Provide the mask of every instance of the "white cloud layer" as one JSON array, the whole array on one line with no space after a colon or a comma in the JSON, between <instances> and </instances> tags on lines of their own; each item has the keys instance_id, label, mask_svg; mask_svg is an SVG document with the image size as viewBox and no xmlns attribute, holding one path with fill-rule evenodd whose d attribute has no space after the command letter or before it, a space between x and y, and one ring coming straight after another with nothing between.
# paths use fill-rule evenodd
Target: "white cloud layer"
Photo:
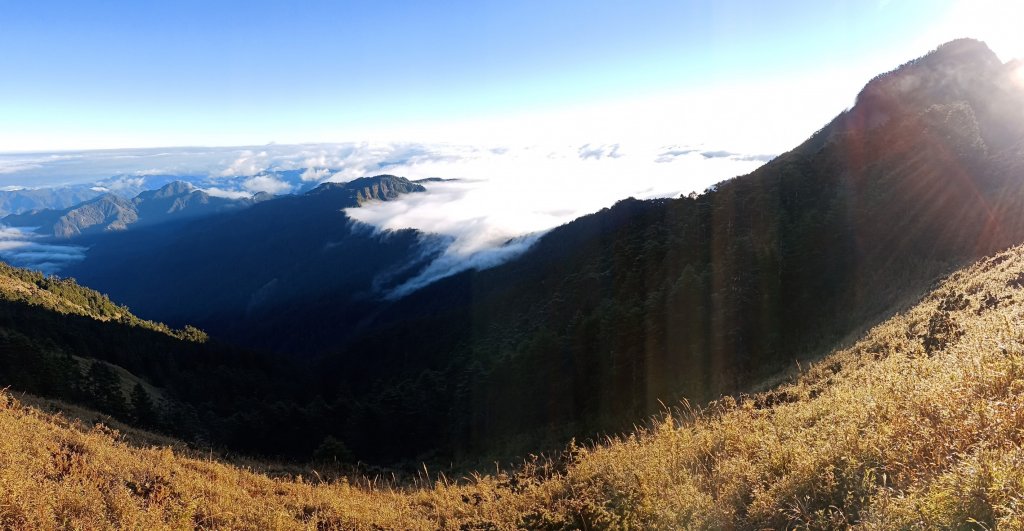
<instances>
[{"instance_id":1,"label":"white cloud layer","mask_svg":"<svg viewBox=\"0 0 1024 531\"><path fill-rule=\"evenodd\" d=\"M268 151L264 150L257 152L250 150L244 150L238 156L228 167L218 173L220 177L251 176L260 172L268 167L269 159Z\"/></svg>"},{"instance_id":2,"label":"white cloud layer","mask_svg":"<svg viewBox=\"0 0 1024 531\"><path fill-rule=\"evenodd\" d=\"M51 174L94 183L103 190L133 189L143 185L144 175L153 175L151 186L179 174L214 196L239 198L262 192L276 195L304 190L324 180L342 182L360 177L388 173L414 179L437 177L453 180L426 183L427 193L409 194L395 201L371 203L346 212L350 217L383 230L410 228L446 236L450 246L421 274L393 292L396 296L467 268L491 266L523 251L543 232L631 196L641 198L674 196L704 189L717 182L753 170L769 158L759 153L744 154L727 145L671 145L623 141L619 142L560 142L527 144L361 143L294 145L269 145L256 148L197 148L84 152L53 158L40 154L31 164L21 160L19 170L0 175L0 185L37 185ZM26 263L32 248L43 250L36 241L19 240L6 251ZM65 260L72 260L77 251L68 251ZM48 267L61 263L56 255Z\"/></svg>"},{"instance_id":3,"label":"white cloud layer","mask_svg":"<svg viewBox=\"0 0 1024 531\"><path fill-rule=\"evenodd\" d=\"M84 259L86 248L81 246L44 243L37 241L38 237L30 229L4 226L0 225L0 258L14 266L30 268L50 274L55 273L67 265Z\"/></svg>"},{"instance_id":4,"label":"white cloud layer","mask_svg":"<svg viewBox=\"0 0 1024 531\"><path fill-rule=\"evenodd\" d=\"M447 146L430 156L423 154L386 168L388 172L416 179L437 176L458 180L426 183L427 192L407 195L396 201L370 203L345 211L351 218L384 229L415 228L452 237L450 247L422 273L394 292L399 296L437 279L470 268L490 267L523 251L543 232L628 197L644 198L667 197L702 190L725 179L750 172L765 161L758 157L716 151L710 157L705 149L695 148L664 161L664 153L672 147L648 147L623 144L606 146L580 145L509 147L486 149ZM356 174L369 174L371 168L364 164L359 171L344 167L330 180L346 180Z\"/></svg>"},{"instance_id":5,"label":"white cloud layer","mask_svg":"<svg viewBox=\"0 0 1024 531\"><path fill-rule=\"evenodd\" d=\"M257 193L264 192L274 195L278 195L290 192L293 186L285 182L270 175L258 175L244 181L242 185L244 189L252 193Z\"/></svg>"},{"instance_id":6,"label":"white cloud layer","mask_svg":"<svg viewBox=\"0 0 1024 531\"><path fill-rule=\"evenodd\" d=\"M210 187L201 189L210 196L231 199L242 199L251 197L253 194L247 191L227 190L217 187Z\"/></svg>"}]
</instances>

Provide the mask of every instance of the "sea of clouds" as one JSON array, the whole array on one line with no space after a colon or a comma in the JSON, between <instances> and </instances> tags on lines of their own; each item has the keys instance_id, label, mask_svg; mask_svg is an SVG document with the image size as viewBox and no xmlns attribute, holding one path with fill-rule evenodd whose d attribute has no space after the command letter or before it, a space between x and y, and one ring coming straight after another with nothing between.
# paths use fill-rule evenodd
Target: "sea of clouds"
<instances>
[{"instance_id":1,"label":"sea of clouds","mask_svg":"<svg viewBox=\"0 0 1024 531\"><path fill-rule=\"evenodd\" d=\"M31 228L11 227L2 226L0 230L0 257L12 265L41 271L48 274L58 273L61 269L72 263L80 261L85 257L86 248L82 246L39 241L40 237L32 232Z\"/></svg>"},{"instance_id":2,"label":"sea of clouds","mask_svg":"<svg viewBox=\"0 0 1024 531\"><path fill-rule=\"evenodd\" d=\"M771 158L770 154L733 152L719 146L580 143L487 146L439 143L347 143L208 148L131 149L53 153L0 154L0 186L10 189L21 187L88 185L99 191L135 190L149 181L158 186L172 176L181 177L217 196L244 197L261 191L276 195L301 192L323 181L342 182L367 175L390 174L416 179L439 177L447 180L426 183L427 192L407 195L396 201L372 203L346 211L351 218L382 230L409 228L446 236L450 246L421 274L393 292L398 297L434 280L471 267L489 267L519 254L545 231L629 197L643 198L668 197L702 190L719 181L749 172ZM44 244L25 237L26 231L9 229L8 239L0 242L0 255L14 262L55 271L85 250L78 247Z\"/></svg>"}]
</instances>

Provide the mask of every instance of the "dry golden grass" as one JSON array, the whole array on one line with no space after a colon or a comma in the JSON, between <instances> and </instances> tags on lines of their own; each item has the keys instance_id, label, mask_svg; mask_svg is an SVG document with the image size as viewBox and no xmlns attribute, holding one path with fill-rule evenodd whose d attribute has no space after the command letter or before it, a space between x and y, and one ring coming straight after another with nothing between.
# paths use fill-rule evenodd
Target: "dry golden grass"
<instances>
[{"instance_id":1,"label":"dry golden grass","mask_svg":"<svg viewBox=\"0 0 1024 531\"><path fill-rule=\"evenodd\" d=\"M561 461L534 460L514 472L479 475L457 481L430 477L429 484L409 485L311 481L309 477L273 478L246 468L186 456L166 447L137 448L109 429L87 427L18 403L7 393L0 400L0 528L253 529L515 529L519 528L658 529L862 528L867 529L1024 529L1024 251L1019 247L954 274L914 308L874 328L852 347L833 353L773 390L737 399L726 398L702 410L669 416L630 436L587 447L571 446Z\"/></svg>"}]
</instances>

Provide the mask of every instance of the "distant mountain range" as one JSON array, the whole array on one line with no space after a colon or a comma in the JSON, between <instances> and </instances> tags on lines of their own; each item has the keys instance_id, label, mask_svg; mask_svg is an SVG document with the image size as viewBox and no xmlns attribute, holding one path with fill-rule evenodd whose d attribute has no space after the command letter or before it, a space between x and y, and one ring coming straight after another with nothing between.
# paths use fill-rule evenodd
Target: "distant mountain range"
<instances>
[{"instance_id":1,"label":"distant mountain range","mask_svg":"<svg viewBox=\"0 0 1024 531\"><path fill-rule=\"evenodd\" d=\"M59 210L50 209L36 210L21 214L14 214L4 217L2 222L8 226L37 227L36 232L60 239L68 239L95 232L124 230L131 226L138 226L204 216L230 209L245 207L270 198L270 194L258 193L249 198L233 199L213 196L184 181L175 181L156 190L143 192L129 200L109 192L71 207Z\"/></svg>"},{"instance_id":2,"label":"distant mountain range","mask_svg":"<svg viewBox=\"0 0 1024 531\"><path fill-rule=\"evenodd\" d=\"M261 192L246 183L255 178L273 180L281 190L276 194L303 193L317 186L320 182L303 179L306 168L290 170L267 170L254 175L222 176L178 174L115 175L86 184L76 184L38 188L16 188L0 191L0 216L6 216L44 210L64 210L106 194L110 194L125 199L133 199L142 192L156 190L173 183L187 183L201 190L208 190L213 197L236 197L251 196Z\"/></svg>"},{"instance_id":3,"label":"distant mountain range","mask_svg":"<svg viewBox=\"0 0 1024 531\"><path fill-rule=\"evenodd\" d=\"M53 209L61 209L70 207L93 198L102 193L87 186L67 187L28 189L0 190L0 215L16 214L34 210Z\"/></svg>"},{"instance_id":4,"label":"distant mountain range","mask_svg":"<svg viewBox=\"0 0 1024 531\"><path fill-rule=\"evenodd\" d=\"M60 187L0 191L0 224L16 227L33 227L38 234L62 240L93 234L198 217L234 208L240 208L274 197L269 192L246 191L245 183L250 179L265 178L281 183L286 191L283 195L301 194L316 188L320 183L301 179L306 169L265 171L255 176L224 177L157 175L131 177L115 176L92 185L76 185ZM419 180L415 184L452 181L453 179L428 178ZM354 207L375 196L364 193L365 197L355 199ZM335 186L339 183L325 183Z\"/></svg>"}]
</instances>

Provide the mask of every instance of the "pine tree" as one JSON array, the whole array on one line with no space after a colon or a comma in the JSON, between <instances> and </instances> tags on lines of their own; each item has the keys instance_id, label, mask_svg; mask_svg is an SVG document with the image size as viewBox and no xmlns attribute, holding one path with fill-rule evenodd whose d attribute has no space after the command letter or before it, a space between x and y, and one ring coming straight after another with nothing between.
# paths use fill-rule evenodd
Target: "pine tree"
<instances>
[{"instance_id":1,"label":"pine tree","mask_svg":"<svg viewBox=\"0 0 1024 531\"><path fill-rule=\"evenodd\" d=\"M114 370L106 363L95 361L90 366L87 376L87 387L93 403L104 412L116 417L125 417L127 412L127 406L124 395L121 389L121 380Z\"/></svg>"},{"instance_id":2,"label":"pine tree","mask_svg":"<svg viewBox=\"0 0 1024 531\"><path fill-rule=\"evenodd\" d=\"M136 383L130 395L130 400L132 412L132 416L137 425L144 427L150 427L155 425L159 419L153 402L149 395L140 383Z\"/></svg>"}]
</instances>

